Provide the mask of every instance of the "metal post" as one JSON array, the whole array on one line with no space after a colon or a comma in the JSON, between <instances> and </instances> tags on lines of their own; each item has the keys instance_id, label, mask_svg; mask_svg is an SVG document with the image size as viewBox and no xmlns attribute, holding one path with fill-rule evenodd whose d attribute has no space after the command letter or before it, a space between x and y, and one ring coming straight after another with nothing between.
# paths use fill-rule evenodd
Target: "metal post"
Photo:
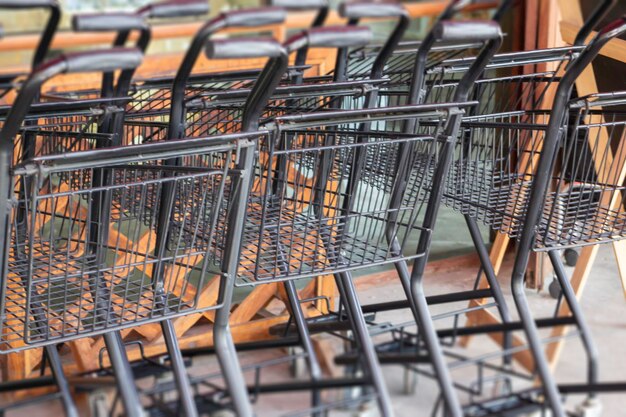
<instances>
[{"instance_id":1,"label":"metal post","mask_svg":"<svg viewBox=\"0 0 626 417\"><path fill-rule=\"evenodd\" d=\"M142 417L145 415L134 380L134 377L119 332L108 332L103 335L106 348L111 364L120 396L125 410L128 417Z\"/></svg>"}]
</instances>

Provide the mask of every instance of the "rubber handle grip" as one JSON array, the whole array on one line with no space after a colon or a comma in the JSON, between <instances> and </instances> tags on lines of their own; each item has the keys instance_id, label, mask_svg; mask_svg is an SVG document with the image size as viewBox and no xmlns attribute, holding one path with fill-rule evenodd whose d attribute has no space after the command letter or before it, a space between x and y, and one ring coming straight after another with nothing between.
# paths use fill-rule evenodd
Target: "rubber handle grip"
<instances>
[{"instance_id":1,"label":"rubber handle grip","mask_svg":"<svg viewBox=\"0 0 626 417\"><path fill-rule=\"evenodd\" d=\"M220 16L223 20L224 28L237 27L253 27L277 24L283 23L286 18L286 9L275 7L267 7L265 8L255 8L238 10L224 13Z\"/></svg>"},{"instance_id":2,"label":"rubber handle grip","mask_svg":"<svg viewBox=\"0 0 626 417\"><path fill-rule=\"evenodd\" d=\"M15 9L45 8L58 8L60 7L57 0L0 0L0 8Z\"/></svg>"},{"instance_id":3,"label":"rubber handle grip","mask_svg":"<svg viewBox=\"0 0 626 417\"><path fill-rule=\"evenodd\" d=\"M212 59L233 59L256 58L264 57L273 58L287 53L281 44L275 40L270 38L234 38L232 39L222 39L212 40L207 43L205 50L207 58Z\"/></svg>"},{"instance_id":4,"label":"rubber handle grip","mask_svg":"<svg viewBox=\"0 0 626 417\"><path fill-rule=\"evenodd\" d=\"M397 2L344 2L339 7L338 11L341 17L350 19L373 18L388 18L399 17L407 14L406 10L402 4Z\"/></svg>"},{"instance_id":5,"label":"rubber handle grip","mask_svg":"<svg viewBox=\"0 0 626 417\"><path fill-rule=\"evenodd\" d=\"M153 4L149 4L138 10L138 14L139 14L148 18L166 18L189 17L199 16L208 14L210 10L208 0L173 0Z\"/></svg>"},{"instance_id":6,"label":"rubber handle grip","mask_svg":"<svg viewBox=\"0 0 626 417\"><path fill-rule=\"evenodd\" d=\"M304 47L333 48L340 48L357 47L367 45L372 39L372 33L369 28L361 26L330 26L324 27L313 28L301 32L288 40L285 44L289 53Z\"/></svg>"},{"instance_id":7,"label":"rubber handle grip","mask_svg":"<svg viewBox=\"0 0 626 417\"><path fill-rule=\"evenodd\" d=\"M74 16L72 20L72 27L75 32L117 32L147 29L147 25L143 16L132 13L107 13L105 14L86 14Z\"/></svg>"},{"instance_id":8,"label":"rubber handle grip","mask_svg":"<svg viewBox=\"0 0 626 417\"><path fill-rule=\"evenodd\" d=\"M328 7L328 2L325 0L272 0L271 3L272 6L279 7L283 8L287 10L292 10L296 11L301 10L316 10L323 9Z\"/></svg>"},{"instance_id":9,"label":"rubber handle grip","mask_svg":"<svg viewBox=\"0 0 626 417\"><path fill-rule=\"evenodd\" d=\"M66 64L66 73L97 72L112 72L118 70L126 70L138 67L142 63L143 55L139 49L135 48L112 48L112 49L74 53L72 54L63 55L58 59L63 59Z\"/></svg>"},{"instance_id":10,"label":"rubber handle grip","mask_svg":"<svg viewBox=\"0 0 626 417\"><path fill-rule=\"evenodd\" d=\"M500 38L502 37L502 32L499 23L492 21L444 21L438 23L433 29L434 36L438 41L457 42L468 42L487 41Z\"/></svg>"}]
</instances>

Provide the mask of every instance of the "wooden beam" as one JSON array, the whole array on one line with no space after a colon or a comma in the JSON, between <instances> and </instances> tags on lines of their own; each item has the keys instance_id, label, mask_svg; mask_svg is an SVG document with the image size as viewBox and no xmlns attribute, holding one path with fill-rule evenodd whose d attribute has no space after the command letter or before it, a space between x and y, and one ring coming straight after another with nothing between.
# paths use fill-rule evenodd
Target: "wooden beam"
<instances>
[{"instance_id":1,"label":"wooden beam","mask_svg":"<svg viewBox=\"0 0 626 417\"><path fill-rule=\"evenodd\" d=\"M621 62L626 62L626 40L622 39L613 39L603 47L600 53L602 56L614 59ZM572 44L581 26L571 22L565 21L560 22L561 33L564 41L569 44ZM590 35L587 40L590 40L598 34L594 31Z\"/></svg>"},{"instance_id":2,"label":"wooden beam","mask_svg":"<svg viewBox=\"0 0 626 417\"><path fill-rule=\"evenodd\" d=\"M577 262L576 267L570 281L577 298L581 298L598 251L599 245L583 248ZM580 96L583 96L599 92L593 67L589 66L581 75L576 82L577 91ZM571 2L564 0L559 0L565 22L578 27L582 25L582 13L578 2ZM604 169L597 169L600 183L608 178L621 184L626 177L626 161L618 161L617 164L610 163L611 171L617 170L619 172L608 172ZM556 367L565 342L562 340L548 346L546 352L552 368ZM561 337L565 335L567 330L566 325L552 329L551 337ZM560 308L558 314L563 317L571 314L567 303L563 303ZM567 41L572 42L572 31L565 30L562 37ZM612 198L608 205L612 207L619 202L616 196L620 193L613 193ZM608 146L608 136L606 132L600 132L600 139L605 141L604 147ZM607 207L607 201L601 201L599 205ZM624 256L624 253L618 253L617 257ZM606 53L607 48L603 48L603 53ZM626 245L618 248L626 249ZM614 158L610 154L611 162Z\"/></svg>"}]
</instances>

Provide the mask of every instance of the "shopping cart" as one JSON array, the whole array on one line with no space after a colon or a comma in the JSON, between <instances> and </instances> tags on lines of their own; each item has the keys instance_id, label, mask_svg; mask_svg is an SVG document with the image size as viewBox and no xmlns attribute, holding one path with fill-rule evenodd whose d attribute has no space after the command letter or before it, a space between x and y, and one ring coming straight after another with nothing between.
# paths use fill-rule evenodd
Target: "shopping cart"
<instances>
[{"instance_id":1,"label":"shopping cart","mask_svg":"<svg viewBox=\"0 0 626 417\"><path fill-rule=\"evenodd\" d=\"M173 99L169 121L168 137L187 136L199 136L219 131L227 132L239 129L244 121L241 115L245 97L253 93L248 89L241 88L226 92L208 90L203 92L206 102L188 102L183 106L186 95L183 91L189 73L195 59L189 51L183 65L177 76L173 89ZM265 110L264 118L270 118L283 113L309 112L326 107L329 100L335 100L342 95L361 96L367 83L352 83L335 84L331 87L324 87L327 91L320 89L320 85L310 86L280 87ZM366 33L358 28L347 30L336 28L330 29L314 30L294 38L287 43L288 52L302 51L309 47L351 45L355 40L361 42ZM126 129L133 129L126 134L134 139L140 137L144 140L157 140L163 135L154 135L153 130L148 134L149 129L164 129L164 123L155 124L145 121L144 114L139 114L140 121L136 122L133 115L126 120ZM214 24L210 23L206 27L222 25L224 21L233 21L245 12L241 11L234 16L222 15ZM200 35L209 36L209 31L205 34L201 31L196 38L197 42ZM313 349L309 345L309 352L313 355ZM254 229L248 235L255 233ZM257 19L259 14L255 13Z\"/></svg>"},{"instance_id":2,"label":"shopping cart","mask_svg":"<svg viewBox=\"0 0 626 417\"><path fill-rule=\"evenodd\" d=\"M588 114L576 109L566 117L553 112L544 99L553 92L568 97L576 76L596 54L601 46L623 30L618 22L606 28L585 50L575 48L576 55L558 50L512 54L513 58L508 64L497 56L490 65L498 69L515 67L514 59L522 57L520 64L550 61L551 54L558 67L568 65L566 73L562 77L556 72L489 79L488 72L476 84L477 93L490 90L503 95L510 91L519 92L515 99L496 104L494 114L485 106L476 107L462 122L460 139L445 190L445 201L474 222L478 219L492 228L520 241L526 224L532 190L538 178L550 178L549 174L538 176L538 159L543 158L549 124L555 119L571 136L559 152L563 152L559 167L564 168L563 173L555 171L554 177L561 180L555 192L546 196L545 213L532 234L540 237L534 248L548 250L559 282L569 288L563 292L573 316L533 320L523 294L523 268L518 260L514 285L514 296L522 321L465 328L440 329L437 333L442 338L476 334L525 330L546 389L555 388L547 369L535 327L551 327L570 324L576 326L587 354L588 381L575 392L592 393L606 389L607 385L597 384L597 355L589 332L565 274L560 256L553 249L599 242L619 237L620 223L619 210L608 211L606 205L600 206L600 195L607 185L599 186L597 179L601 173L614 172L617 160L602 161L603 155L610 155L610 146L597 144L601 131L605 141L615 147L620 141L622 133L619 112L607 110L608 105L620 102L621 93L597 97L598 107L584 98L574 102L581 108L590 109ZM464 410L472 415L507 409L542 408L547 406L533 393L512 394L485 404L474 405ZM399 338L392 345L380 346L388 351L401 349L394 355L385 354L390 364L403 361L402 349L422 344L415 334L398 329ZM400 303L365 308L366 312L399 308ZM548 405L557 413L562 409L556 395ZM607 194L617 195L618 187L609 186L604 198L610 199ZM439 303L450 295L430 298ZM598 228L599 223L608 224L607 229ZM609 180L619 184L619 178L614 176ZM503 354L510 350L505 343ZM477 361L482 368L486 364L482 361ZM447 410L452 407L446 399ZM489 88L488 83L494 83L495 87ZM595 168L600 173L591 175ZM482 253L488 259L486 248ZM552 107L558 109L556 100Z\"/></svg>"},{"instance_id":3,"label":"shopping cart","mask_svg":"<svg viewBox=\"0 0 626 417\"><path fill-rule=\"evenodd\" d=\"M543 390L554 415L564 415L558 389L551 377L537 328L524 294L524 274L531 249L549 251L550 258L557 267L555 272L582 338L588 357L588 380L585 385L590 393L602 390L597 378L597 354L574 293L562 267L562 262L555 249L611 241L621 238L623 227L621 195L624 179L617 173L621 155L619 148L614 161L611 146L623 144L623 115L612 106L623 104L623 93L619 93L576 99L568 105L574 83L580 74L592 61L606 43L626 31L626 22L623 17L605 27L570 66L559 83L549 120L537 126L527 123L513 127L515 137L500 154L495 143L489 144L494 156L501 156L503 162L495 165L505 174L493 188L496 193L500 190L511 193L513 210L504 215L504 221L494 228L516 239L519 246L512 277L512 289L517 308L543 384ZM470 199L469 205L484 213L498 211L496 204L486 208L475 199ZM549 191L549 184L553 179L555 183L554 191ZM521 167L511 162L514 158L522 163ZM492 135L498 143L504 136Z\"/></svg>"},{"instance_id":4,"label":"shopping cart","mask_svg":"<svg viewBox=\"0 0 626 417\"><path fill-rule=\"evenodd\" d=\"M307 219L310 214L303 216L294 211L312 206L309 210L313 214L317 211L323 214L327 209L333 211L343 207L337 207L333 208L332 204L336 204L342 200L346 200L345 196L339 195L332 197L333 191L327 189L326 181L333 181L333 175L341 175L342 170L338 168L339 174L323 172L322 180L307 180L311 183L306 185L308 174L295 172L295 178L301 177L298 181L292 179L280 187L287 194L283 195L274 202L261 200L258 204L253 200L251 207L259 206L263 211L259 214L248 214L251 221L250 235L256 236L257 241L252 241L251 249L252 253L246 257L246 245L244 240L244 259L243 264L250 263L250 267L246 268L252 278L243 277L243 284L255 284L259 282L270 282L280 280L285 280L318 275L339 270L341 279L349 281L351 276L345 272L351 269L372 265L393 262L397 259L402 259L401 250L388 246L390 242L384 243L389 238L393 241L396 233L403 234L398 229L389 236L378 236L382 240L370 242L367 238L350 240L346 237L346 243L354 247L353 252L347 257L337 255L327 249L329 240L336 234L347 233L345 227L340 224L336 226L331 223L321 235L314 227L320 228L319 220L311 224ZM285 163L289 166L304 167L310 166L312 170L316 169L315 161L319 158L309 157L311 162L295 160L289 164L289 156L284 156L285 162L281 162L277 158L275 163L268 160L269 167L278 166ZM268 257L258 256L259 250L265 246L271 248L276 245L273 240L285 247L280 252L285 252L287 259L295 259L297 263L282 260L278 263L282 256L274 250L264 250ZM282 230L284 225L284 233L288 234L283 238L279 236L273 237L269 235L264 238L265 231L275 229ZM185 120L198 121L198 125L206 129L206 118L196 115ZM263 179L262 175L258 182L263 186L260 190L261 195L269 195L264 188L269 187L269 181ZM335 140L334 137L328 138L321 136L317 138L311 138L312 144L322 143L326 140ZM212 102L199 111L209 112L211 105L221 110L220 102ZM364 216L373 220L382 220L387 217L381 208L382 212L377 215ZM284 209L279 201L290 201L292 199L292 211ZM418 218L408 215L410 220L397 220L405 227L407 222L416 222ZM297 150L285 149L285 155L294 154L293 158L302 158L297 155ZM235 117L228 118L220 117L215 120L232 120L234 127L239 119ZM321 195L331 194L330 203L319 200ZM294 132L287 132L287 138L295 136ZM261 144L261 156L266 154ZM307 119L305 115L299 116L293 115L296 119L300 117ZM347 298L353 299L353 294L346 294ZM271 206L276 204L278 208L272 211ZM360 139L367 142L367 134ZM271 214L278 215L276 220L272 219ZM362 343L369 343L368 335ZM296 196L295 201L293 196L288 198L289 192ZM369 246L382 250L378 253ZM333 112L325 112L327 116L332 116ZM386 165L381 160L381 170ZM379 135L386 135L382 128ZM356 126L352 123L352 130L357 130ZM349 285L344 281L340 286ZM414 185L419 186L420 182L416 181ZM355 223L364 223L362 219ZM325 191L315 191L320 188ZM413 202L422 200L416 198ZM332 206L326 209L328 203ZM287 139L280 139L287 143ZM315 171L312 171L313 179ZM304 197L298 197L301 193ZM337 262L341 264L339 268ZM301 180L304 184L300 185Z\"/></svg>"},{"instance_id":5,"label":"shopping cart","mask_svg":"<svg viewBox=\"0 0 626 417\"><path fill-rule=\"evenodd\" d=\"M582 45L571 48L557 48L545 50L501 54L494 57L472 90L471 97L481 103L470 110L472 115L490 115L500 123L514 122L520 113L549 108L548 98L554 91L560 80L560 74L582 49ZM452 100L460 78L465 74L475 58L470 57L431 61L438 49L433 30L414 52L401 51L390 60L397 59L403 54L410 54L416 60L412 68L420 68L413 74L385 70L393 80L396 75L406 76L404 81L390 84L390 88L383 89L377 94L387 102L444 102ZM449 301L469 300L493 296L504 322L510 321L508 312L476 220L468 211L462 209L483 267L478 276L485 272L490 288L450 295ZM444 199L448 205L459 209L463 202L446 198L451 189L458 189L460 183L466 190L452 191L472 194L489 182L499 181L498 176L493 178L484 172L480 184L458 179L464 177L466 170L480 170L479 162L473 160L483 147L475 145L470 151L474 154L452 167ZM602 3L582 28L577 38L583 40L593 27L613 5L613 0ZM489 215L488 222L501 222L497 214L506 209L506 197L494 195L490 197L483 192L482 196L484 205L499 205L500 210ZM408 307L408 301L368 305L365 310L369 313ZM451 17L456 10L469 2L452 2L439 21L445 21ZM465 134L471 133L475 139L486 131L473 131L470 119L463 123ZM510 2L503 2L495 14L500 17L510 6ZM405 86L408 75L412 76L414 84ZM468 150L460 148L456 153L462 157ZM446 297L435 297L437 303L446 302ZM446 45L445 50L452 51L455 45ZM504 355L505 364L510 362L510 356ZM398 270L401 277L409 275ZM538 114L529 117L542 118ZM510 345L505 342L505 350ZM428 128L422 125L421 129Z\"/></svg>"},{"instance_id":6,"label":"shopping cart","mask_svg":"<svg viewBox=\"0 0 626 417\"><path fill-rule=\"evenodd\" d=\"M196 140L182 144L171 141L124 148L90 149L61 155L37 153L18 166L15 187L7 181L7 194L14 193L19 197L10 214L13 240L10 267L17 275L6 285L12 296L7 311L12 318L4 324L10 336L3 339L5 352L51 344L97 334L109 335L112 331L190 313L220 308L222 304L198 305L198 295L210 266L220 266L219 259L236 258L238 252L221 240L234 241L235 226L223 226L229 210L237 207L237 199L247 197L243 184L252 169L244 165L233 167L234 161L252 161L247 150L259 133ZM129 70L138 64L140 53L134 50L115 50L109 53L87 53L68 56L47 64L29 78L8 117L3 135L5 144L15 136L24 137L31 132L18 129L42 82L59 72L109 71L115 69ZM280 73L283 68L275 65L285 62L281 47L268 41L249 41L228 44L226 55L234 50L247 56L263 55L278 56L267 71ZM130 375L117 372L119 389L129 415L142 412L139 397L131 398L134 389ZM122 238L121 232L135 236L147 228L157 246L153 252ZM215 332L216 346L228 344L227 309L223 321L218 318ZM175 166L170 162L173 156L213 162L210 167ZM237 374L236 357L225 357L225 373ZM78 131L74 137L92 143L91 136ZM257 94L250 101L251 111L259 107ZM6 149L8 170L14 149ZM109 349L110 359L115 369L117 360ZM25 342L26 346L14 347L15 340ZM162 202L171 199L177 203L164 206ZM218 57L226 51L220 49L213 52ZM271 85L263 84L265 91L271 92ZM184 278L191 273L193 282Z\"/></svg>"},{"instance_id":7,"label":"shopping cart","mask_svg":"<svg viewBox=\"0 0 626 417\"><path fill-rule=\"evenodd\" d=\"M5 222L3 244L5 278L3 282L3 330L2 351L6 352L58 343L61 338L74 336L70 327L65 328L59 321L59 316L47 315L53 311L41 307L48 297L54 298L59 290L57 279L64 279L66 272L75 274L94 260L85 253L73 252L73 236L61 234L55 238L65 241L65 247L56 253L49 248L59 242L45 237L55 237L55 228L51 228L52 223L48 223L49 230L39 230L39 236L32 236L32 228L45 227L39 221L49 222L52 218L51 207L42 206L38 207L28 206L31 190L42 184L14 182L19 178L13 176L13 165L27 162L22 151L24 142L40 143L55 142L44 132L37 139L34 124L27 122L21 130L23 120L44 81L60 73L87 72L102 69L129 69L141 62L141 54L134 50L120 50L93 54L75 54L41 64L23 85L7 117L2 129L4 181L3 192L13 204L5 205L2 214ZM54 346L46 349L68 414L76 415L76 410L71 401L58 356ZM56 304L62 315L66 299L62 298ZM37 218L29 216L32 210L40 210L42 215ZM109 350L112 357L120 353L113 348ZM80 307L74 314L80 314ZM30 149L44 148L36 146ZM63 132L60 137L65 138Z\"/></svg>"}]
</instances>

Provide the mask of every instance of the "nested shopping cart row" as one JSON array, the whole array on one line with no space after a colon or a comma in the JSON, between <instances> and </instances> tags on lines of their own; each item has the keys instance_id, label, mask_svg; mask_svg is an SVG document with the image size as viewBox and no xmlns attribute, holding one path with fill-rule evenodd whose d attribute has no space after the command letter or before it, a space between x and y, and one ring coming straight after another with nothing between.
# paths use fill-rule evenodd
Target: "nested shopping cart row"
<instances>
[{"instance_id":1,"label":"nested shopping cart row","mask_svg":"<svg viewBox=\"0 0 626 417\"><path fill-rule=\"evenodd\" d=\"M466 329L436 330L423 287L424 273L439 210L444 203L464 215L491 287L443 295L436 304L493 297L496 306L504 324L496 330L504 335L502 376L511 368L511 332L524 329L542 384L536 395L507 394L513 405L523 402L564 415L521 284L530 249L549 251L573 314L570 322L580 330L589 358L589 379L581 391L594 392L598 386L595 358L589 333L554 250L620 239L624 235L621 174L623 127L623 92L575 98L570 86L607 41L623 32L623 18L608 26L586 46L495 55L503 38L497 22L512 4L504 0L491 21L451 21L470 2L453 0L422 43L398 46L409 18L400 4L347 3L339 12L350 20L347 27L322 27L328 8L324 2L276 4L291 10L317 9L313 28L291 37L282 45L270 38L215 38L224 29L260 27L281 22L287 14L282 7L225 12L202 26L194 38L175 76L131 81L150 36L146 16L161 17L182 4L180 15L199 13L201 6L187 0L114 16L81 16L74 19L75 31L118 31L113 50L67 55L36 67L2 117L3 192L10 203L0 211L5 218L2 345L3 353L43 346L54 356L54 344L103 334L126 413L139 416L142 407L118 331L144 324L160 323L174 375L174 387L185 415L198 414L198 397L189 378L171 319L216 309L213 337L229 401L217 401L241 415L252 415L249 392L311 391L311 407L304 414L320 415L348 403L322 401L322 391L348 387L370 386L355 403L376 402L382 415L393 414L380 363L428 362L441 389L443 409L452 416L493 411L489 402L463 408L442 347L449 334L462 334ZM246 386L228 323L235 286L279 284L291 318L284 331L296 334L310 373L310 382ZM383 361L371 337L377 327L363 313L390 310L390 305L361 305L354 286L352 271L394 264L406 296L392 307L410 308L418 333L405 332ZM512 287L520 321L512 321L476 222L519 240ZM310 333L351 329L348 345L356 351L336 359L360 368L344 378L323 377ZM339 309L325 317L307 318L293 280L333 274L340 296ZM58 73L103 72L102 89L39 95L41 84ZM264 69L229 73L191 75L200 53L212 59L269 58ZM304 75L308 48L338 49L334 73L311 78ZM372 16L395 19L397 23L383 47L368 47L372 34L356 22ZM213 280L219 280L218 298L205 299L201 291ZM122 48L132 30L140 32L135 49ZM70 398L64 397L67 412L74 413ZM467 309L450 313L459 318ZM57 385L65 384L56 370ZM290 67L288 55L298 56Z\"/></svg>"}]
</instances>

